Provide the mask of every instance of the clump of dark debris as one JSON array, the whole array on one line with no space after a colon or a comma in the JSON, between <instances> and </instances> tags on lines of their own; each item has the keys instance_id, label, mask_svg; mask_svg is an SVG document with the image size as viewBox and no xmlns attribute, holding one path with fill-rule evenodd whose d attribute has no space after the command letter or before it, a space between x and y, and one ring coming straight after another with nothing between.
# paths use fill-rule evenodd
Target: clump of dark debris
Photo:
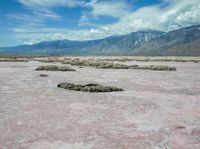
<instances>
[{"instance_id":1,"label":"clump of dark debris","mask_svg":"<svg viewBox=\"0 0 200 149\"><path fill-rule=\"evenodd\" d=\"M46 74L41 74L38 76L43 77L48 77L48 75Z\"/></svg>"},{"instance_id":2,"label":"clump of dark debris","mask_svg":"<svg viewBox=\"0 0 200 149\"><path fill-rule=\"evenodd\" d=\"M85 84L87 85L75 84L66 82L64 83L60 83L57 85L58 87L70 90L78 91L87 92L107 92L120 91L124 91L122 90L124 89L110 86L105 86L98 84Z\"/></svg>"},{"instance_id":3,"label":"clump of dark debris","mask_svg":"<svg viewBox=\"0 0 200 149\"><path fill-rule=\"evenodd\" d=\"M46 66L40 66L35 69L38 71L77 71L72 68L67 66L60 66L52 65L48 65Z\"/></svg>"},{"instance_id":4,"label":"clump of dark debris","mask_svg":"<svg viewBox=\"0 0 200 149\"><path fill-rule=\"evenodd\" d=\"M28 62L28 60L27 59L23 59L11 58L2 58L4 59L0 58L0 62Z\"/></svg>"},{"instance_id":5,"label":"clump of dark debris","mask_svg":"<svg viewBox=\"0 0 200 149\"><path fill-rule=\"evenodd\" d=\"M96 67L96 68L107 69L129 69L129 66L122 64L106 63L102 63L101 65L97 66Z\"/></svg>"},{"instance_id":6,"label":"clump of dark debris","mask_svg":"<svg viewBox=\"0 0 200 149\"><path fill-rule=\"evenodd\" d=\"M119 64L115 63L108 62L91 59L83 60L76 58L78 59L69 59L64 61L63 64L69 64L81 67L83 66L87 66L94 67L102 69L141 69L146 70L163 71L176 71L176 68L175 67L167 66L151 65L146 66L132 65Z\"/></svg>"},{"instance_id":7,"label":"clump of dark debris","mask_svg":"<svg viewBox=\"0 0 200 149\"><path fill-rule=\"evenodd\" d=\"M175 67L167 66L153 65L149 65L151 66L141 66L137 68L140 69L149 70L162 71L176 71L176 68Z\"/></svg>"}]
</instances>

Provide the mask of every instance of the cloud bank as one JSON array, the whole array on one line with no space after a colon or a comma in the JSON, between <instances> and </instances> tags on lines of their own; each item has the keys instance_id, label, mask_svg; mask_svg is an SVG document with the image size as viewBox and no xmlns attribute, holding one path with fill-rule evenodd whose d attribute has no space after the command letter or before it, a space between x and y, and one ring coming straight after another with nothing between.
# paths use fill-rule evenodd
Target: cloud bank
<instances>
[{"instance_id":1,"label":"cloud bank","mask_svg":"<svg viewBox=\"0 0 200 149\"><path fill-rule=\"evenodd\" d=\"M59 40L63 39L78 40L82 40L97 39L102 38L113 35L119 35L145 29L151 29L155 30L168 31L176 29L187 26L193 25L200 24L200 4L199 0L163 0L160 4L142 7L134 10L134 5L130 5L129 0L121 0L117 1L111 0L93 0L89 1L81 0L16 0L21 4L27 9L30 10L30 14L12 14L8 15L8 18L19 20L21 19L22 23L10 29L15 33L16 37L25 39L23 43L27 43L31 44L43 41L50 40ZM89 25L88 29L72 30L65 28L51 28L50 26L46 26L45 21L50 20L59 20L64 19L53 10L57 7L74 8L78 7L82 8L82 15L79 20L79 25L85 26ZM97 25L99 24L92 25L92 19L100 20L102 16L112 17L118 20L114 23L110 24ZM19 15L25 15L23 17Z\"/></svg>"}]
</instances>

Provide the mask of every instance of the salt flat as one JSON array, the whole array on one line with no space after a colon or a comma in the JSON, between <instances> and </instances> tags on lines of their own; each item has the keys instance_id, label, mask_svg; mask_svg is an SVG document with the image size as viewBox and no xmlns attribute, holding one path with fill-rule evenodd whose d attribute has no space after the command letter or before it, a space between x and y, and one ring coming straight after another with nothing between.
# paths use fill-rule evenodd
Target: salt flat
<instances>
[{"instance_id":1,"label":"salt flat","mask_svg":"<svg viewBox=\"0 0 200 149\"><path fill-rule=\"evenodd\" d=\"M128 64L140 64L144 65L151 64L167 65L176 67L178 71L156 71L129 69L125 70L99 69L88 67L79 68L78 66L71 66L78 71L73 72L37 72L34 68L45 64L35 61L28 62L0 62L0 148L11 149L86 149L200 149L200 63L186 62L138 62L132 61L123 63ZM88 83L98 83L104 85L110 85L123 88L123 92L101 93L89 93L65 90L57 87L59 82L69 82L81 84ZM49 74L45 78L38 76L42 73Z\"/></svg>"}]
</instances>

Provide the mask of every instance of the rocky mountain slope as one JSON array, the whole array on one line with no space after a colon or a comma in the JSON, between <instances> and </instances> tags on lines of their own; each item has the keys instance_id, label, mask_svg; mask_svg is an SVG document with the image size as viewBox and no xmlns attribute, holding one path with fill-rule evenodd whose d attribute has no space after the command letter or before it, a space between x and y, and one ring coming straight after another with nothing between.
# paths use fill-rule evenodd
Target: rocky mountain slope
<instances>
[{"instance_id":1,"label":"rocky mountain slope","mask_svg":"<svg viewBox=\"0 0 200 149\"><path fill-rule=\"evenodd\" d=\"M0 48L0 54L10 54L33 55L189 55L187 56L196 55L200 55L200 25L196 25L198 26L193 26L182 28L178 30L171 31L167 33L159 31L150 30L134 32L126 35L118 36L113 36L98 40L80 41L63 40L57 41L42 42L37 44L31 45L24 45L13 47Z\"/></svg>"},{"instance_id":2,"label":"rocky mountain slope","mask_svg":"<svg viewBox=\"0 0 200 149\"><path fill-rule=\"evenodd\" d=\"M200 26L189 26L191 27L182 28L178 30L172 31L162 35L143 44L139 47L135 49L134 50L132 54L141 55L184 55L188 56L187 55L193 56L200 55Z\"/></svg>"}]
</instances>

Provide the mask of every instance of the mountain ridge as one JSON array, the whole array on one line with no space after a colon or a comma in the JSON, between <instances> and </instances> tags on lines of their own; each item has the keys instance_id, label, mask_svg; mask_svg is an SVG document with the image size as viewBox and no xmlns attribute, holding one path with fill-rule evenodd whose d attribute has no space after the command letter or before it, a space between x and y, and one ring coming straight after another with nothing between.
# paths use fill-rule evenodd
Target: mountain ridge
<instances>
[{"instance_id":1,"label":"mountain ridge","mask_svg":"<svg viewBox=\"0 0 200 149\"><path fill-rule=\"evenodd\" d=\"M156 55L183 55L187 56L200 55L200 25L194 25L196 26L191 26L168 32L165 32L153 30L148 30L133 32L129 34L116 36L112 36L101 39L95 40L78 41L70 40L65 39L65 40L50 41L42 42L37 44L31 45L23 45L11 47L0 48L0 54L5 54L28 55Z\"/></svg>"}]
</instances>

